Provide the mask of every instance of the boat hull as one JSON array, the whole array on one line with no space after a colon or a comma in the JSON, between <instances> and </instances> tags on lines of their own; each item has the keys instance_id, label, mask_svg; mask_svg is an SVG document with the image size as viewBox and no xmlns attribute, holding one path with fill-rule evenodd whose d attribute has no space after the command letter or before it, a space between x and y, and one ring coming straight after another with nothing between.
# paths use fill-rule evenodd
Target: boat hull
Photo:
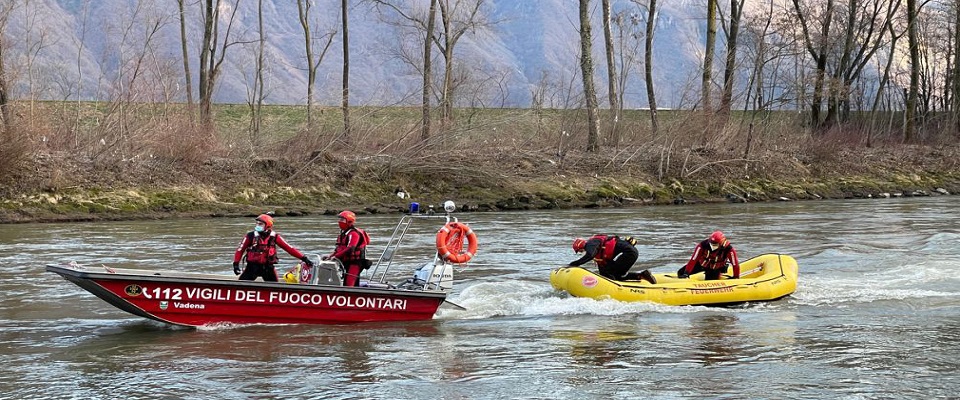
<instances>
[{"instance_id":1,"label":"boat hull","mask_svg":"<svg viewBox=\"0 0 960 400\"><path fill-rule=\"evenodd\" d=\"M669 305L726 305L748 302L771 301L790 295L797 289L798 264L792 256L778 254L764 254L745 261L741 263L741 278L704 281L702 272L685 279L678 279L674 273L654 274L657 284L651 284L645 281L617 281L606 278L580 267L563 267L553 270L550 278L552 286L556 289L565 291L574 296L598 299L612 299L629 302L645 301Z\"/></svg>"},{"instance_id":2,"label":"boat hull","mask_svg":"<svg viewBox=\"0 0 960 400\"><path fill-rule=\"evenodd\" d=\"M431 319L446 296L444 292L365 287L349 287L253 281L238 281L235 277L222 275L167 272L62 264L45 266L47 271L56 273L120 309L135 315L171 324L187 326L200 326L222 324L324 324L381 321L406 321Z\"/></svg>"}]
</instances>

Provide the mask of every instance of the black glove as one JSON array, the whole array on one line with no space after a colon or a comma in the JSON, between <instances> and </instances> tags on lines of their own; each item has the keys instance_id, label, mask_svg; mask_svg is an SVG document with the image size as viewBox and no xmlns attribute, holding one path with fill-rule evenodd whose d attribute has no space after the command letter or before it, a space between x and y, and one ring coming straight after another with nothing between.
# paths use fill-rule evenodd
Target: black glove
<instances>
[{"instance_id":1,"label":"black glove","mask_svg":"<svg viewBox=\"0 0 960 400\"><path fill-rule=\"evenodd\" d=\"M236 275L240 275L241 273L241 269L239 265L239 262L234 262L233 265L233 270Z\"/></svg>"},{"instance_id":2,"label":"black glove","mask_svg":"<svg viewBox=\"0 0 960 400\"><path fill-rule=\"evenodd\" d=\"M308 267L313 267L314 264L313 263L308 257L305 256L301 258L301 261Z\"/></svg>"},{"instance_id":3,"label":"black glove","mask_svg":"<svg viewBox=\"0 0 960 400\"><path fill-rule=\"evenodd\" d=\"M686 272L686 266L682 267L677 271L677 277L682 279L689 278L690 275Z\"/></svg>"}]
</instances>

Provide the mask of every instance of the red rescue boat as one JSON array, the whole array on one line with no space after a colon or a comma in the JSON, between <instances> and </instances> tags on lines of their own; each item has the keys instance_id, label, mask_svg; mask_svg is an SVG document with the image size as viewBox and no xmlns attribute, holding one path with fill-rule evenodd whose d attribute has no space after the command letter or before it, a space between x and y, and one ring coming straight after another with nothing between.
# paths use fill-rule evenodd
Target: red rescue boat
<instances>
[{"instance_id":1,"label":"red rescue boat","mask_svg":"<svg viewBox=\"0 0 960 400\"><path fill-rule=\"evenodd\" d=\"M317 255L313 270L285 274L286 282L239 281L233 275L226 275L89 266L73 263L47 265L45 270L58 274L116 307L135 315L175 325L196 326L223 324L321 324L376 321L402 321L431 319L452 288L453 264L436 256L416 270L412 278L395 285L385 282L384 278L400 243L414 219L441 218L448 223L457 219L447 215L404 215L380 258L360 287L344 287L340 285L342 269L336 261L321 261Z\"/></svg>"}]
</instances>

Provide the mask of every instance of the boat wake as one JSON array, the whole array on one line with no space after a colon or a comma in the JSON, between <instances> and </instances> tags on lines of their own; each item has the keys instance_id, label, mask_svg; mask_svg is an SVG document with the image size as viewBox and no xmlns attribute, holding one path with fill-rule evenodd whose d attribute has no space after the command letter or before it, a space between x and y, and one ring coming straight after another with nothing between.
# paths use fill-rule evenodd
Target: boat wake
<instances>
[{"instance_id":1,"label":"boat wake","mask_svg":"<svg viewBox=\"0 0 960 400\"><path fill-rule=\"evenodd\" d=\"M677 313L697 312L709 308L699 306L681 307L669 306L647 302L624 302L610 299L600 300L573 297L553 289L548 283L528 281L516 281L510 284L498 283L480 283L467 287L451 298L452 302L464 307L466 310L443 308L437 314L436 319L443 320L468 319L479 319L495 317L524 316L574 315L616 315L648 313L652 312Z\"/></svg>"},{"instance_id":2,"label":"boat wake","mask_svg":"<svg viewBox=\"0 0 960 400\"><path fill-rule=\"evenodd\" d=\"M800 305L827 305L842 306L889 300L933 299L940 298L960 298L960 274L960 265L954 260L922 260L918 262L885 267L879 266L862 266L862 274L853 274L848 270L832 270L825 273L804 275L802 271L797 291L792 296Z\"/></svg>"}]
</instances>

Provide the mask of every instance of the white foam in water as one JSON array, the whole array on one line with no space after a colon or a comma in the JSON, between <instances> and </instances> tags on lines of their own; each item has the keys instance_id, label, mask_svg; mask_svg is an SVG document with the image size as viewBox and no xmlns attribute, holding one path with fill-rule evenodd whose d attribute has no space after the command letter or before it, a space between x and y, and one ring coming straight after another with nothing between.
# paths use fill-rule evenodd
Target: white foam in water
<instances>
[{"instance_id":1,"label":"white foam in water","mask_svg":"<svg viewBox=\"0 0 960 400\"><path fill-rule=\"evenodd\" d=\"M960 296L960 288L957 284L960 280L960 264L951 260L934 260L926 259L914 264L901 264L891 267L865 266L861 268L876 268L872 270L864 270L862 275L847 274L841 277L836 274L812 274L804 275L802 269L797 290L792 296L799 304L814 305L855 303L867 303L880 300L896 300Z\"/></svg>"},{"instance_id":2,"label":"white foam in water","mask_svg":"<svg viewBox=\"0 0 960 400\"><path fill-rule=\"evenodd\" d=\"M698 307L673 307L646 302L623 302L615 300L598 300L572 297L554 290L549 284L526 281L513 281L509 283L479 283L464 289L450 301L467 309L465 310L443 308L438 312L437 319L477 319L500 316L578 315L582 314L605 315L618 315L649 312L692 312L702 309Z\"/></svg>"}]
</instances>

